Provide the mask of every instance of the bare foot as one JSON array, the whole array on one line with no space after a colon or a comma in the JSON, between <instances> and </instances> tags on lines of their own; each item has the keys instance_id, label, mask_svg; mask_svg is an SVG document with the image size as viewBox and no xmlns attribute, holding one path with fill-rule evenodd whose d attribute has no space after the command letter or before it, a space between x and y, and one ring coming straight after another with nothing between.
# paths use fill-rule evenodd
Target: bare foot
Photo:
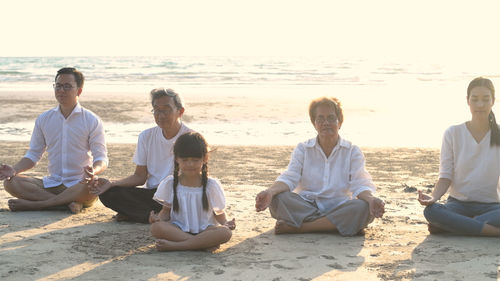
<instances>
[{"instance_id":1,"label":"bare foot","mask_svg":"<svg viewBox=\"0 0 500 281\"><path fill-rule=\"evenodd\" d=\"M78 214L83 208L83 204L79 202L73 202L69 204L68 203L68 207L73 214Z\"/></svg>"},{"instance_id":2,"label":"bare foot","mask_svg":"<svg viewBox=\"0 0 500 281\"><path fill-rule=\"evenodd\" d=\"M298 228L288 225L285 221L281 220L277 220L275 226L275 234L295 233L298 233Z\"/></svg>"},{"instance_id":3,"label":"bare foot","mask_svg":"<svg viewBox=\"0 0 500 281\"><path fill-rule=\"evenodd\" d=\"M37 203L36 201L31 201L23 199L9 199L8 202L9 209L12 211L22 211L35 210L39 210L40 208Z\"/></svg>"},{"instance_id":4,"label":"bare foot","mask_svg":"<svg viewBox=\"0 0 500 281\"><path fill-rule=\"evenodd\" d=\"M172 244L172 243L176 243L174 242L163 239L157 239L155 244L158 251L171 251L175 250Z\"/></svg>"}]
</instances>

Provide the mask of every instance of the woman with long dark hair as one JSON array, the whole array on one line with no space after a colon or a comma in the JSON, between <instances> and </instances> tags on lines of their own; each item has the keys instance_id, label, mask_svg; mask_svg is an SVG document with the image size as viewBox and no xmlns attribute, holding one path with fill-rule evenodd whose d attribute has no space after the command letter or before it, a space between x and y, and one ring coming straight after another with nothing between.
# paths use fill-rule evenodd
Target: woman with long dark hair
<instances>
[{"instance_id":1,"label":"woman with long dark hair","mask_svg":"<svg viewBox=\"0 0 500 281\"><path fill-rule=\"evenodd\" d=\"M418 200L425 207L424 214L429 223L428 227L430 233L448 232L465 235L500 236L500 190L499 186L500 166L500 130L496 122L495 116L492 110L495 100L495 89L490 79L479 77L471 81L467 89L467 101L472 117L470 121L449 127L444 134L441 152L439 178L431 195L426 195L419 191ZM449 189L449 196L445 204L436 203Z\"/></svg>"}]
</instances>

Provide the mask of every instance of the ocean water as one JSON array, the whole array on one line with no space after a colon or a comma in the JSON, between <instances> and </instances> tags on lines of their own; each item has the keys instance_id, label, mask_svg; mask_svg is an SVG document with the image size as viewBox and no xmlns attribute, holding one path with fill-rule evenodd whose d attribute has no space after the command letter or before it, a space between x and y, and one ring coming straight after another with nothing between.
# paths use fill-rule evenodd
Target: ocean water
<instances>
[{"instance_id":1,"label":"ocean water","mask_svg":"<svg viewBox=\"0 0 500 281\"><path fill-rule=\"evenodd\" d=\"M147 93L154 87L172 87L181 94L186 102L186 117L183 121L190 127L204 134L212 145L293 145L315 136L315 131L308 117L307 109L310 99L321 96L334 96L339 98L343 104L345 120L340 132L343 137L363 147L439 147L443 131L449 126L466 121L470 116L465 98L467 85L472 78L482 75L492 78L494 83L500 73L478 67L464 69L455 64L376 58L291 57L0 57L0 100L25 99L28 105L32 99L52 99L52 85L55 72L61 67L74 66L81 70L86 77L82 104L86 96L109 101L118 107L111 111L120 112L120 103L125 107L142 100L138 107L116 116L107 112L103 116L108 142L136 143L139 132L155 125L148 107ZM0 116L0 140L29 140L36 115L13 113L4 107ZM49 108L43 104L33 110L41 112Z\"/></svg>"}]
</instances>

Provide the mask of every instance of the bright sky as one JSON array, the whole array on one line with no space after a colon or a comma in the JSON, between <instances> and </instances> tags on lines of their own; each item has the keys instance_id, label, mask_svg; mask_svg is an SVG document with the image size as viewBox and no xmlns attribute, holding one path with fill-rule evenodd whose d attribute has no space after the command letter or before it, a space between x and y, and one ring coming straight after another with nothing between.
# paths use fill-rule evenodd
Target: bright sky
<instances>
[{"instance_id":1,"label":"bright sky","mask_svg":"<svg viewBox=\"0 0 500 281\"><path fill-rule=\"evenodd\" d=\"M1 16L0 21L1 30L0 56L71 56L94 55L268 55L299 55L306 56L317 55L350 56L435 57L452 59L476 56L498 60L500 49L500 37L498 18L500 10L500 1L421 0L417 1L395 0L291 1L254 0L250 1L229 0L219 1L207 1L99 0L71 1L61 0L1 0L0 5Z\"/></svg>"}]
</instances>

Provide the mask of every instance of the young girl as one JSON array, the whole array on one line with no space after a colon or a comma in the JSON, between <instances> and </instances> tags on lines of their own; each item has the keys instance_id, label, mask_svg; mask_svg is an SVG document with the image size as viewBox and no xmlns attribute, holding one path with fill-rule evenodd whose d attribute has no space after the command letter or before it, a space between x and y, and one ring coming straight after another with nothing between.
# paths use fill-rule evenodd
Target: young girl
<instances>
[{"instance_id":1,"label":"young girl","mask_svg":"<svg viewBox=\"0 0 500 281\"><path fill-rule=\"evenodd\" d=\"M207 176L207 144L203 136L198 133L192 132L180 136L174 144L175 163L173 176L169 176L161 182L153 198L164 206L158 214L151 212L150 219L152 235L157 238L156 246L159 251L190 250L197 250L201 249L214 250L221 244L229 241L235 228L235 219L227 221L224 211L225 205L225 199L223 191L218 181Z\"/></svg>"},{"instance_id":2,"label":"young girl","mask_svg":"<svg viewBox=\"0 0 500 281\"><path fill-rule=\"evenodd\" d=\"M444 135L441 153L439 178L431 195L426 195L419 191L418 201L425 206L424 214L429 223L429 233L446 232L469 235L500 236L500 190L499 186L500 166L500 131L492 111L495 100L495 90L492 83L489 79L480 77L471 81L467 90L467 100L472 117L470 121L448 128ZM450 193L446 204L435 203L450 189Z\"/></svg>"}]
</instances>

